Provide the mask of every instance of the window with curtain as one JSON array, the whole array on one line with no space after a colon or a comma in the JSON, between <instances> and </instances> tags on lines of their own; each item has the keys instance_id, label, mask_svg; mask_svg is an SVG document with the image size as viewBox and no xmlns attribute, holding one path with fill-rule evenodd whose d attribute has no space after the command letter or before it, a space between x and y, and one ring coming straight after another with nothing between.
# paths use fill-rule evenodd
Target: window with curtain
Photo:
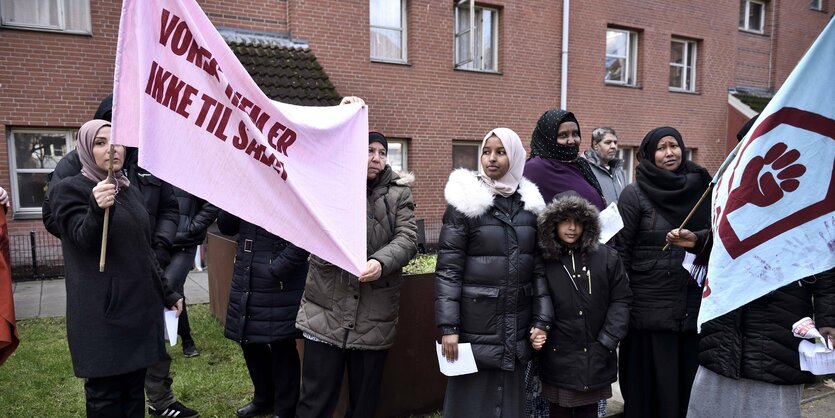
<instances>
[{"instance_id":1,"label":"window with curtain","mask_svg":"<svg viewBox=\"0 0 835 418\"><path fill-rule=\"evenodd\" d=\"M372 60L395 62L407 62L406 47L406 0L370 0L370 56Z\"/></svg>"},{"instance_id":2,"label":"window with curtain","mask_svg":"<svg viewBox=\"0 0 835 418\"><path fill-rule=\"evenodd\" d=\"M47 184L46 176L51 173L60 160L71 150L75 131L71 130L55 130L31 128L14 128L9 130L10 176L13 197L12 201L15 217L30 215L40 215Z\"/></svg>"},{"instance_id":3,"label":"window with curtain","mask_svg":"<svg viewBox=\"0 0 835 418\"><path fill-rule=\"evenodd\" d=\"M90 12L89 0L0 0L0 21L4 27L14 27L23 29L53 31L87 34L91 33Z\"/></svg>"},{"instance_id":4,"label":"window with curtain","mask_svg":"<svg viewBox=\"0 0 835 418\"><path fill-rule=\"evenodd\" d=\"M764 2L752 0L741 0L740 5L739 29L752 32L763 33L764 29L765 21L766 6Z\"/></svg>"},{"instance_id":5,"label":"window with curtain","mask_svg":"<svg viewBox=\"0 0 835 418\"><path fill-rule=\"evenodd\" d=\"M455 8L455 35L454 44L455 68L493 72L498 71L498 10L480 6L476 7L473 0L459 0Z\"/></svg>"},{"instance_id":6,"label":"window with curtain","mask_svg":"<svg viewBox=\"0 0 835 418\"><path fill-rule=\"evenodd\" d=\"M692 40L680 39L674 39L671 41L669 85L671 90L693 92L695 91L696 73L696 64L697 42Z\"/></svg>"},{"instance_id":7,"label":"window with curtain","mask_svg":"<svg viewBox=\"0 0 835 418\"><path fill-rule=\"evenodd\" d=\"M610 28L606 32L605 83L618 84L633 86L637 84L636 77L638 33L633 31Z\"/></svg>"},{"instance_id":8,"label":"window with curtain","mask_svg":"<svg viewBox=\"0 0 835 418\"><path fill-rule=\"evenodd\" d=\"M452 148L452 158L453 162L452 169L465 168L476 172L479 168L480 160L480 143L468 142L454 142Z\"/></svg>"},{"instance_id":9,"label":"window with curtain","mask_svg":"<svg viewBox=\"0 0 835 418\"><path fill-rule=\"evenodd\" d=\"M390 165L395 172L403 172L408 171L408 145L407 140L395 139L388 139L388 152L386 161L388 165Z\"/></svg>"}]
</instances>

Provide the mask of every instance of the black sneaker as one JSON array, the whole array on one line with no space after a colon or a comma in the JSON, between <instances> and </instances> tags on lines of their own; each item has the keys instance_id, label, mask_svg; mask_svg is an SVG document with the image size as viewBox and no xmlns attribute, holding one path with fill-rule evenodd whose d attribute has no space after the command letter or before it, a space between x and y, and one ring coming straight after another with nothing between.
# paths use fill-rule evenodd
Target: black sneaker
<instances>
[{"instance_id":1,"label":"black sneaker","mask_svg":"<svg viewBox=\"0 0 835 418\"><path fill-rule=\"evenodd\" d=\"M200 353L193 342L189 343L184 343L183 346L183 355L186 357L195 357L200 355Z\"/></svg>"},{"instance_id":2,"label":"black sneaker","mask_svg":"<svg viewBox=\"0 0 835 418\"><path fill-rule=\"evenodd\" d=\"M190 418L199 417L199 413L196 411L187 407L178 401L176 401L170 405L164 410L160 411L151 406L148 407L148 413L153 416L171 417L182 418Z\"/></svg>"}]
</instances>

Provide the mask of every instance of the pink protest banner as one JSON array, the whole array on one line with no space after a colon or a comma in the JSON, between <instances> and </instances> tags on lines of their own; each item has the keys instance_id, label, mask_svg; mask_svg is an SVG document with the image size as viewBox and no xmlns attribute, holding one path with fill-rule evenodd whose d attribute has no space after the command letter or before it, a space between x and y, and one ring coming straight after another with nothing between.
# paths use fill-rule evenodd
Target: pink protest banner
<instances>
[{"instance_id":1,"label":"pink protest banner","mask_svg":"<svg viewBox=\"0 0 835 418\"><path fill-rule=\"evenodd\" d=\"M702 324L792 282L835 267L835 85L830 74L835 65L835 19L826 27L758 118L750 132L742 141L739 152L722 175L714 189L712 226L714 239L698 322Z\"/></svg>"},{"instance_id":2,"label":"pink protest banner","mask_svg":"<svg viewBox=\"0 0 835 418\"><path fill-rule=\"evenodd\" d=\"M354 274L359 274L366 264L365 178L367 155L367 108L356 104L330 107L302 107L272 101L263 94L194 0L124 0L117 48L114 86L113 127L114 142L140 148L140 165L162 179L206 200L239 217L274 233Z\"/></svg>"}]
</instances>

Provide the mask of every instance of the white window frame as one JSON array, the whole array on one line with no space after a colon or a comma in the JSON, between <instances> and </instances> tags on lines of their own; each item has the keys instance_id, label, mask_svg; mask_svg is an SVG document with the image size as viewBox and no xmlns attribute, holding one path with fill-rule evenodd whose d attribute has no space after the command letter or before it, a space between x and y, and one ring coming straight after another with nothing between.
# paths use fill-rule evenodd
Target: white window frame
<instances>
[{"instance_id":1,"label":"white window frame","mask_svg":"<svg viewBox=\"0 0 835 418\"><path fill-rule=\"evenodd\" d=\"M823 0L811 0L810 3L810 9L817 11L823 11Z\"/></svg>"},{"instance_id":2,"label":"white window frame","mask_svg":"<svg viewBox=\"0 0 835 418\"><path fill-rule=\"evenodd\" d=\"M369 0L369 34L371 35L374 29L391 30L399 31L401 38L401 53L399 58L383 57L375 56L371 55L371 49L369 43L369 53L371 61L402 63L407 63L408 57L407 41L408 37L407 26L407 0L399 0L401 7L401 22L400 27L394 27L377 25L371 24L371 3Z\"/></svg>"},{"instance_id":3,"label":"white window frame","mask_svg":"<svg viewBox=\"0 0 835 418\"><path fill-rule=\"evenodd\" d=\"M453 44L454 48L453 55L455 68L464 70L486 72L498 72L499 65L498 60L499 34L499 9L482 6L476 6L474 0L458 0L455 5L454 12L454 35ZM484 14L485 9L491 12L491 29L492 67L486 69L485 58L487 52L483 45L482 39ZM466 7L469 11L470 20L469 27L464 28L459 26L460 21L459 16L461 9ZM463 52L459 46L459 39L466 36L468 49ZM461 54L467 52L466 56Z\"/></svg>"},{"instance_id":4,"label":"white window frame","mask_svg":"<svg viewBox=\"0 0 835 418\"><path fill-rule=\"evenodd\" d=\"M12 22L8 16L9 12L8 8L11 3L16 1L21 2L32 0L0 0L0 26L5 27L25 29L29 30L46 31L80 34L91 34L91 12L89 0L50 0L57 5L58 25L40 24L36 22ZM67 2L86 2L86 19L83 23L85 27L80 29L67 29L66 24L65 11Z\"/></svg>"},{"instance_id":5,"label":"white window frame","mask_svg":"<svg viewBox=\"0 0 835 418\"><path fill-rule=\"evenodd\" d=\"M627 38L627 50L624 56L606 54L606 60L610 57L618 59L625 59L626 62L623 80L609 80L604 77L604 83L618 85L633 86L637 86L637 63L638 41L638 32L630 30L608 27L606 32L607 40L610 32L614 32L626 34Z\"/></svg>"},{"instance_id":6,"label":"white window frame","mask_svg":"<svg viewBox=\"0 0 835 418\"><path fill-rule=\"evenodd\" d=\"M406 172L409 170L408 165L408 147L408 140L404 139L394 139L388 138L389 151L387 155L387 164L391 165L393 170L401 172ZM401 163L399 168L392 165L391 162L390 158L393 154L393 149L400 147Z\"/></svg>"},{"instance_id":7,"label":"white window frame","mask_svg":"<svg viewBox=\"0 0 835 418\"><path fill-rule=\"evenodd\" d=\"M626 182L628 185L634 181L634 170L635 148L629 147L619 147L617 151L616 158L623 160L623 168L625 176Z\"/></svg>"},{"instance_id":8,"label":"white window frame","mask_svg":"<svg viewBox=\"0 0 835 418\"><path fill-rule=\"evenodd\" d=\"M671 43L680 43L684 45L683 50L683 63L678 63L670 62L670 72L674 66L682 69L681 85L677 86L670 85L669 88L671 91L696 92L696 78L698 46L698 42L692 39L678 38L672 38ZM690 83L690 88L686 88L688 79ZM692 62L688 62L691 60L691 52L692 54Z\"/></svg>"},{"instance_id":9,"label":"white window frame","mask_svg":"<svg viewBox=\"0 0 835 418\"><path fill-rule=\"evenodd\" d=\"M46 175L52 172L55 168L18 168L16 155L15 138L15 134L62 134L66 137L67 153L71 151L74 147L74 140L76 133L76 129L69 129L27 128L7 128L8 142L9 168L9 174L12 192L12 199L13 210L15 218L33 218L41 216L42 211L42 207L21 207L21 196L18 181L18 174L23 173L42 173ZM53 149L53 155L58 156Z\"/></svg>"},{"instance_id":10,"label":"white window frame","mask_svg":"<svg viewBox=\"0 0 835 418\"><path fill-rule=\"evenodd\" d=\"M471 147L475 153L476 163L476 170L481 170L481 152L482 148L480 142L466 141L453 141L452 145L454 149L455 146L467 147ZM454 160L453 162L452 170L462 168L454 166ZM467 169L471 169L468 166Z\"/></svg>"},{"instance_id":11,"label":"white window frame","mask_svg":"<svg viewBox=\"0 0 835 418\"><path fill-rule=\"evenodd\" d=\"M765 21L767 10L767 6L765 2L754 0L741 0L744 7L742 7L742 17L741 15L742 24L738 29L759 34L764 34L765 25ZM750 11L752 4L760 5L761 9L759 25L759 29L752 29L750 19L749 21Z\"/></svg>"}]
</instances>

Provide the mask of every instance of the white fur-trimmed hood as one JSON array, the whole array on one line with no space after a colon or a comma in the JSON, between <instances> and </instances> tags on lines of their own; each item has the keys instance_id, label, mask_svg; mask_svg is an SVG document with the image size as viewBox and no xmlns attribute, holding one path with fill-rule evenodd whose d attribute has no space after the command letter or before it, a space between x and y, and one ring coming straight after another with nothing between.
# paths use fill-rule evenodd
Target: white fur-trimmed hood
<instances>
[{"instance_id":1,"label":"white fur-trimmed hood","mask_svg":"<svg viewBox=\"0 0 835 418\"><path fill-rule=\"evenodd\" d=\"M444 191L445 199L449 204L469 218L474 218L483 214L493 205L494 195L490 188L480 180L476 172L461 168L453 171L450 175ZM524 209L536 214L542 213L546 205L537 186L525 178L521 179L518 190L524 205Z\"/></svg>"}]
</instances>

